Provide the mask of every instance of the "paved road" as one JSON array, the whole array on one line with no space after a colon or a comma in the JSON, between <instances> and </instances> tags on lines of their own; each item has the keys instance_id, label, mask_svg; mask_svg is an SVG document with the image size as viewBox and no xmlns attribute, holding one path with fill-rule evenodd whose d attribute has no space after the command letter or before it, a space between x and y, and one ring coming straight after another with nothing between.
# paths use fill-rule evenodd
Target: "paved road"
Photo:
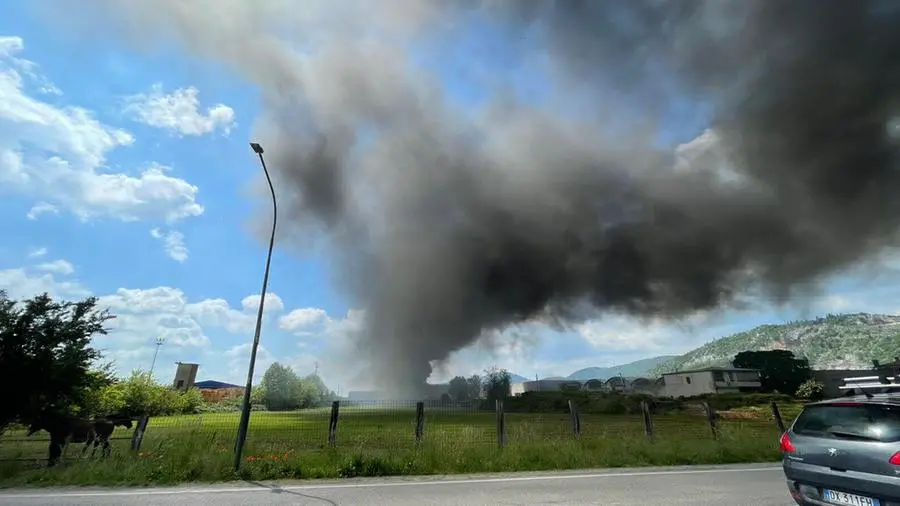
<instances>
[{"instance_id":1,"label":"paved road","mask_svg":"<svg viewBox=\"0 0 900 506\"><path fill-rule=\"evenodd\" d=\"M752 465L634 469L611 471L532 473L517 473L455 477L373 479L309 482L249 483L165 488L11 490L0 493L0 504L7 506L58 506L67 505L115 506L186 505L194 506L281 505L321 506L374 505L408 506L517 505L584 505L629 506L633 505L706 506L727 504L731 506L788 506L794 504L787 492L780 466L768 464Z\"/></svg>"}]
</instances>

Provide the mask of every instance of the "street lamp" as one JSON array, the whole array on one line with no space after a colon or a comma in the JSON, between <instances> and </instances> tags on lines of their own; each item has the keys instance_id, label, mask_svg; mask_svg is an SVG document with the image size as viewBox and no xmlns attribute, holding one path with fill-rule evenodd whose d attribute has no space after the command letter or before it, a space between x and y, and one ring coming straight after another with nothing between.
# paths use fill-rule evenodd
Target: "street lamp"
<instances>
[{"instance_id":1,"label":"street lamp","mask_svg":"<svg viewBox=\"0 0 900 506\"><path fill-rule=\"evenodd\" d=\"M149 375L152 379L152 376L155 365L160 348L165 342L165 337L157 337L155 340L155 345L156 347L149 371Z\"/></svg>"},{"instance_id":2,"label":"street lamp","mask_svg":"<svg viewBox=\"0 0 900 506\"><path fill-rule=\"evenodd\" d=\"M274 189L263 155L264 151L260 144L251 142L250 147L258 156L269 186L273 205L273 222L266 261L253 341L248 371L246 386L243 398L242 409L235 448L234 470L238 471L241 463L243 449L247 434L251 407L250 402L253 377L260 337L263 314L271 261L275 238L277 219L277 203Z\"/></svg>"}]
</instances>

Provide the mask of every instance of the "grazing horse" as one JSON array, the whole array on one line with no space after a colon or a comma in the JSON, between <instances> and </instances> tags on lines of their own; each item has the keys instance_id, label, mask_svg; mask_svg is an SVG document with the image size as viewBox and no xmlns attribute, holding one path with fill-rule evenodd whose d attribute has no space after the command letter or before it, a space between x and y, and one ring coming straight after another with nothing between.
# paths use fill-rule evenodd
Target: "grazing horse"
<instances>
[{"instance_id":1,"label":"grazing horse","mask_svg":"<svg viewBox=\"0 0 900 506\"><path fill-rule=\"evenodd\" d=\"M93 449L91 456L95 454L97 447L102 445L101 456L108 456L110 452L110 446L109 439L116 426L132 428L132 421L130 417L119 414L109 415L91 420L67 416L45 414L31 424L27 435L30 436L41 430L46 430L51 436L49 448L48 466L53 466L61 456L64 448L71 442L78 443L86 443L82 452L82 456L93 443Z\"/></svg>"}]
</instances>

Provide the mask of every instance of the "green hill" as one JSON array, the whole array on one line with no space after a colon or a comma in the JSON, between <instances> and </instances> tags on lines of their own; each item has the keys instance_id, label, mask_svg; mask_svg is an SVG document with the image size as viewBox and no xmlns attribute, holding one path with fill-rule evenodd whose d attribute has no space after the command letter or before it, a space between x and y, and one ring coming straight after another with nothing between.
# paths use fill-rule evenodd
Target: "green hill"
<instances>
[{"instance_id":1,"label":"green hill","mask_svg":"<svg viewBox=\"0 0 900 506\"><path fill-rule=\"evenodd\" d=\"M889 361L900 355L900 316L857 313L851 314L830 315L812 320L791 322L778 325L762 325L751 330L718 339L685 354L662 363L651 371L654 375L681 370L720 365L729 365L734 356L741 351L751 351L785 349L792 351L798 356L808 358L813 369L846 369L871 367L872 360Z\"/></svg>"},{"instance_id":2,"label":"green hill","mask_svg":"<svg viewBox=\"0 0 900 506\"><path fill-rule=\"evenodd\" d=\"M660 364L678 357L668 356L664 356L652 357L621 365L608 367L591 367L579 370L569 375L567 379L573 380L606 379L621 375L625 377L638 377L647 376L649 371L660 365Z\"/></svg>"}]
</instances>

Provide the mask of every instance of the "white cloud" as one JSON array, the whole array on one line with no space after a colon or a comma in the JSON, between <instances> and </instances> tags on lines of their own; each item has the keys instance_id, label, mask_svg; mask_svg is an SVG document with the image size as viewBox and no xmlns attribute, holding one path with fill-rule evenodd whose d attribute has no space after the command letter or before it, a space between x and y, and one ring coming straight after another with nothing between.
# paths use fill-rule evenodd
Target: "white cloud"
<instances>
[{"instance_id":1,"label":"white cloud","mask_svg":"<svg viewBox=\"0 0 900 506\"><path fill-rule=\"evenodd\" d=\"M151 236L159 240L163 243L164 250L169 257L178 262L182 263L187 260L189 252L184 242L184 237L182 233L175 231L171 231L164 233L158 228L151 229Z\"/></svg>"},{"instance_id":2,"label":"white cloud","mask_svg":"<svg viewBox=\"0 0 900 506\"><path fill-rule=\"evenodd\" d=\"M55 278L53 274L49 273L33 276L25 269L0 269L0 288L7 290L10 298L18 300L29 298L42 293L47 293L54 297L58 297L70 299L84 297L90 295L90 291L75 281L61 281Z\"/></svg>"},{"instance_id":3,"label":"white cloud","mask_svg":"<svg viewBox=\"0 0 900 506\"><path fill-rule=\"evenodd\" d=\"M38 258L42 257L46 255L48 251L46 247L42 247L38 248L35 248L31 250L28 254L29 259L30 258Z\"/></svg>"},{"instance_id":4,"label":"white cloud","mask_svg":"<svg viewBox=\"0 0 900 506\"><path fill-rule=\"evenodd\" d=\"M284 308L284 304L281 298L277 294L270 292L266 293L264 311L269 312L281 312ZM245 297L241 302L242 307L245 312L252 313L256 313L259 307L260 295L256 294Z\"/></svg>"},{"instance_id":5,"label":"white cloud","mask_svg":"<svg viewBox=\"0 0 900 506\"><path fill-rule=\"evenodd\" d=\"M58 209L53 205L46 202L39 202L32 207L26 215L28 219L33 221L38 219L42 214L53 214L55 215L59 213Z\"/></svg>"},{"instance_id":6,"label":"white cloud","mask_svg":"<svg viewBox=\"0 0 900 506\"><path fill-rule=\"evenodd\" d=\"M155 334L184 344L201 345L208 344L208 339L203 333L203 328L215 328L222 329L230 333L247 334L252 333L255 325L255 315L232 307L223 299L206 299L190 303L180 289L169 287L157 287L148 289L120 289L114 294L101 297L100 303L109 307L116 313L124 312L126 321L132 329L154 325L161 329ZM266 299L277 307L276 301L281 301L274 293Z\"/></svg>"},{"instance_id":7,"label":"white cloud","mask_svg":"<svg viewBox=\"0 0 900 506\"><path fill-rule=\"evenodd\" d=\"M134 137L126 131L102 124L86 109L73 106L61 108L31 96L25 88L46 88L38 77L37 66L16 56L25 48L22 39L17 37L0 37L0 181L2 190L15 191L41 199L28 215L32 219L55 209L64 208L84 220L101 217L125 220L164 219L170 222L202 214L203 208L196 200L198 188L183 180L169 175L165 167L150 163L138 176L112 171L105 164L109 151L134 144Z\"/></svg>"},{"instance_id":8,"label":"white cloud","mask_svg":"<svg viewBox=\"0 0 900 506\"><path fill-rule=\"evenodd\" d=\"M37 270L63 275L69 275L75 272L74 266L70 262L61 259L36 265Z\"/></svg>"},{"instance_id":9,"label":"white cloud","mask_svg":"<svg viewBox=\"0 0 900 506\"><path fill-rule=\"evenodd\" d=\"M227 363L227 370L229 371L228 381L238 384L245 384L247 372L249 365L252 343L246 343L234 346L225 351L223 354ZM258 378L262 376L267 368L276 361L272 353L263 345L259 345L257 349L257 355L254 367L254 377Z\"/></svg>"},{"instance_id":10,"label":"white cloud","mask_svg":"<svg viewBox=\"0 0 900 506\"><path fill-rule=\"evenodd\" d=\"M154 84L149 93L136 94L126 98L126 110L138 121L154 127L165 129L184 135L200 136L221 129L227 134L235 124L235 114L232 108L220 103L207 108L206 113L200 112L199 90L194 87L180 88L168 94L163 93L162 84Z\"/></svg>"},{"instance_id":11,"label":"white cloud","mask_svg":"<svg viewBox=\"0 0 900 506\"><path fill-rule=\"evenodd\" d=\"M183 291L172 287L160 286L146 289L120 288L113 293L100 296L98 302L100 308L108 309L116 318L108 322L109 335L95 337L95 344L104 351L106 358L114 360L119 374L127 374L135 368L148 369L154 352L154 341L158 336L165 339L155 371L162 380L168 379L175 360L196 361L201 362L202 377L241 383L246 379L247 359L255 325L259 294L246 296L236 308L223 299L189 300ZM312 352L287 345L294 353L278 354L277 360L292 367L300 374L312 373L316 363L327 364L334 381L343 381L342 362L331 350L345 342L354 330L358 329L362 312L350 311L344 319L328 319L328 324L321 329L327 347ZM55 297L71 300L92 295L91 291L75 280L60 280L55 273L38 271L38 265L24 268L0 270L0 287L7 289L11 298L21 300L45 292ZM262 338L263 342L284 342L285 335L277 336L277 320L269 318L285 308L282 300L276 293L266 293L266 316ZM277 357L262 345L259 350L256 381ZM219 340L225 335L233 343L235 338L244 342L240 345L224 344Z\"/></svg>"},{"instance_id":12,"label":"white cloud","mask_svg":"<svg viewBox=\"0 0 900 506\"><path fill-rule=\"evenodd\" d=\"M322 324L328 320L328 315L323 309L317 308L303 308L296 309L278 319L280 328L293 332L300 332L309 330L312 327Z\"/></svg>"},{"instance_id":13,"label":"white cloud","mask_svg":"<svg viewBox=\"0 0 900 506\"><path fill-rule=\"evenodd\" d=\"M14 57L24 49L24 44L22 39L18 37L2 36L0 39L0 58L8 60L10 64L19 72L29 77L37 86L39 92L45 94L60 95L63 93L57 87L44 76L39 73L37 64L29 60Z\"/></svg>"}]
</instances>

